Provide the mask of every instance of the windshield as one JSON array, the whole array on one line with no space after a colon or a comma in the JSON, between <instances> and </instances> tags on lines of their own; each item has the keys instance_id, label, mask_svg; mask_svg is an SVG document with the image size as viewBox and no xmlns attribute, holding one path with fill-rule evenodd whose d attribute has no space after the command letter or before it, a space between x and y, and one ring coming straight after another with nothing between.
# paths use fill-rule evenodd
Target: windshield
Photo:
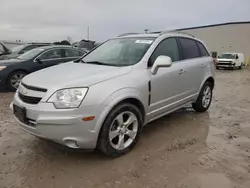
<instances>
[{"instance_id":1,"label":"windshield","mask_svg":"<svg viewBox=\"0 0 250 188\"><path fill-rule=\"evenodd\" d=\"M18 59L27 60L34 58L42 52L45 50L42 48L36 48L34 49L29 51L17 57Z\"/></svg>"},{"instance_id":2,"label":"windshield","mask_svg":"<svg viewBox=\"0 0 250 188\"><path fill-rule=\"evenodd\" d=\"M235 59L235 58L234 54L222 54L222 55L218 57L221 59Z\"/></svg>"},{"instance_id":3,"label":"windshield","mask_svg":"<svg viewBox=\"0 0 250 188\"><path fill-rule=\"evenodd\" d=\"M16 46L12 48L11 49L12 52L15 53L19 53L22 49L26 47L25 45L20 45Z\"/></svg>"},{"instance_id":4,"label":"windshield","mask_svg":"<svg viewBox=\"0 0 250 188\"><path fill-rule=\"evenodd\" d=\"M100 63L112 66L126 66L133 65L139 62L146 52L155 39L156 38L120 38L118 39L112 39L106 42L85 56L84 56L82 60L87 63L96 62L100 62Z\"/></svg>"}]
</instances>

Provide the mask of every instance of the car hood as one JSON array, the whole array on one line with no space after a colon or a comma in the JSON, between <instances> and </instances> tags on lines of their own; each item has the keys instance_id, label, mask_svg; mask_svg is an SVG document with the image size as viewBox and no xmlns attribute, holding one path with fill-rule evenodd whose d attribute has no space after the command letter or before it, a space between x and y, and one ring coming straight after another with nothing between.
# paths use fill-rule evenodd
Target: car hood
<instances>
[{"instance_id":1,"label":"car hood","mask_svg":"<svg viewBox=\"0 0 250 188\"><path fill-rule=\"evenodd\" d=\"M221 62L229 62L235 60L233 59L222 59L218 58L217 60Z\"/></svg>"},{"instance_id":2,"label":"car hood","mask_svg":"<svg viewBox=\"0 0 250 188\"><path fill-rule=\"evenodd\" d=\"M11 59L13 59L19 56L19 54L15 53L10 53L12 54L4 55L0 56L0 60Z\"/></svg>"},{"instance_id":3,"label":"car hood","mask_svg":"<svg viewBox=\"0 0 250 188\"><path fill-rule=\"evenodd\" d=\"M85 87L116 77L126 74L130 72L132 68L130 66L126 67L120 67L108 66L88 64L80 63L75 63L71 62L55 66L35 72L35 73L30 74L23 78L22 82L28 85L43 88L56 90L64 88L77 87Z\"/></svg>"},{"instance_id":4,"label":"car hood","mask_svg":"<svg viewBox=\"0 0 250 188\"><path fill-rule=\"evenodd\" d=\"M19 59L10 59L8 60L0 60L0 66L9 66L7 65L18 63L23 61Z\"/></svg>"}]
</instances>

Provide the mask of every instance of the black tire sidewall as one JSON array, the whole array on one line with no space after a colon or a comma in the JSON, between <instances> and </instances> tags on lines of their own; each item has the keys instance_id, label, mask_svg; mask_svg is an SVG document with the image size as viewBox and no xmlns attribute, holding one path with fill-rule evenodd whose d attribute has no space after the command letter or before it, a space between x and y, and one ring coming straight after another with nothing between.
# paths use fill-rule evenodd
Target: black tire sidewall
<instances>
[{"instance_id":1,"label":"black tire sidewall","mask_svg":"<svg viewBox=\"0 0 250 188\"><path fill-rule=\"evenodd\" d=\"M7 86L9 90L9 91L14 92L16 91L16 87L15 89L11 84L11 78L16 74L24 74L25 77L27 74L26 72L22 71L14 71L16 72L12 72L8 77L7 82Z\"/></svg>"},{"instance_id":2,"label":"black tire sidewall","mask_svg":"<svg viewBox=\"0 0 250 188\"><path fill-rule=\"evenodd\" d=\"M118 157L124 154L129 152L135 145L139 139L143 123L142 115L138 108L134 105L129 103L122 103L113 108L106 118L102 126L99 136L97 145L97 149L98 149L105 154L112 157ZM126 111L129 111L135 114L138 120L138 131L136 136L134 140L129 147L126 148L122 150L117 150L114 148L112 146L109 140L109 133L110 127L115 118L121 113Z\"/></svg>"},{"instance_id":3,"label":"black tire sidewall","mask_svg":"<svg viewBox=\"0 0 250 188\"><path fill-rule=\"evenodd\" d=\"M195 111L199 112L203 112L207 111L211 104L213 96L213 88L211 83L210 82L206 82L203 86L199 94L199 96L196 102L197 103L195 103L192 105ZM202 105L202 101L204 90L209 86L211 90L211 99L209 104L206 108Z\"/></svg>"}]
</instances>

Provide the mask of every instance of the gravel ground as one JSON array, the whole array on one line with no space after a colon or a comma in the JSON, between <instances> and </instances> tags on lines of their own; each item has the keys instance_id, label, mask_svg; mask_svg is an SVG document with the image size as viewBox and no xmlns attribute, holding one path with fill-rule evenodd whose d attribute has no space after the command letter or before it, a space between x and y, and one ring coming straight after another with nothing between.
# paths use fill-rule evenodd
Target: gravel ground
<instances>
[{"instance_id":1,"label":"gravel ground","mask_svg":"<svg viewBox=\"0 0 250 188\"><path fill-rule=\"evenodd\" d=\"M191 108L186 108L153 122L144 129L139 143L130 153L120 158L110 159L97 152L82 152L70 151L56 145L38 139L20 130L9 109L9 105L13 97L13 93L0 93L0 188L8 187L29 188L86 188L90 187L99 188L137 188L141 187L150 188L178 187L189 188L250 188L250 70L245 69L232 71L217 71L213 102L208 112L202 114L194 113Z\"/></svg>"}]
</instances>

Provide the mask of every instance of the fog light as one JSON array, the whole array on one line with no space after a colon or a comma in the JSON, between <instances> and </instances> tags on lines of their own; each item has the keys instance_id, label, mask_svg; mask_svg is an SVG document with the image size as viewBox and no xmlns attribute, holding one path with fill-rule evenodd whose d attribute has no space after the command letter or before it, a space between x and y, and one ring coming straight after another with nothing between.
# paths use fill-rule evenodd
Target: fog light
<instances>
[{"instance_id":1,"label":"fog light","mask_svg":"<svg viewBox=\"0 0 250 188\"><path fill-rule=\"evenodd\" d=\"M68 140L64 140L65 145L70 148L76 149L80 147L79 146L77 142L75 140L67 139Z\"/></svg>"}]
</instances>

